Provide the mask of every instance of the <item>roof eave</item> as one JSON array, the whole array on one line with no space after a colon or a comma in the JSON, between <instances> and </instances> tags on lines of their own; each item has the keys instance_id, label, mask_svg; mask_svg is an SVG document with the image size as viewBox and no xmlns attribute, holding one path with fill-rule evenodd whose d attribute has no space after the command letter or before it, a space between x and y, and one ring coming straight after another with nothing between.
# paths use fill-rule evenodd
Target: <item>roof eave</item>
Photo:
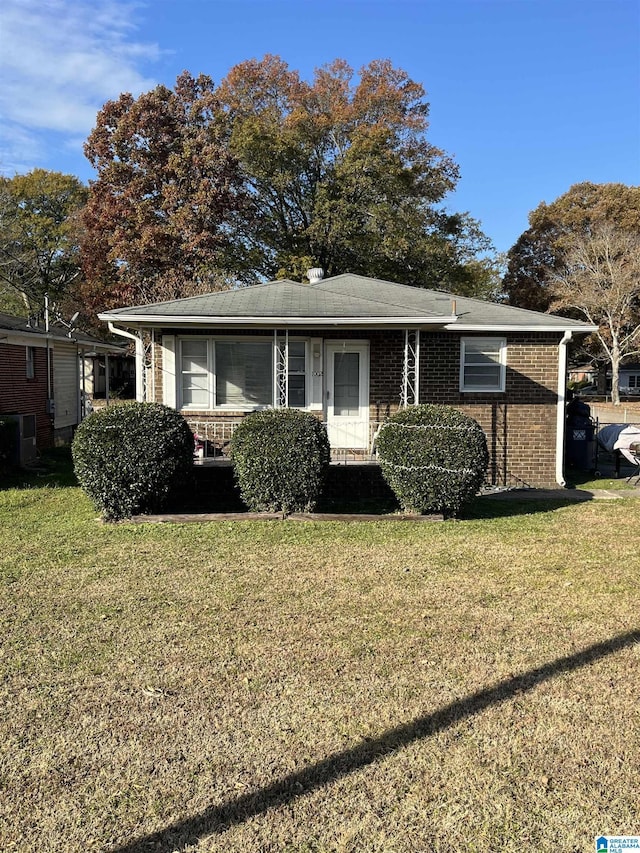
<instances>
[{"instance_id":1,"label":"roof eave","mask_svg":"<svg viewBox=\"0 0 640 853\"><path fill-rule=\"evenodd\" d=\"M218 328L224 326L246 328L322 328L339 326L353 328L365 328L369 327L384 328L407 327L411 328L429 326L443 327L447 324L455 323L456 316L422 317L324 317L314 316L310 317L218 316L195 316L191 317L163 315L121 315L105 313L97 315L100 320L122 325L128 324L177 327L208 326Z\"/></svg>"},{"instance_id":2,"label":"roof eave","mask_svg":"<svg viewBox=\"0 0 640 853\"><path fill-rule=\"evenodd\" d=\"M543 325L529 324L484 324L460 323L456 322L445 326L446 331L501 332L551 332L560 333L568 331L574 333L590 333L596 331L598 327L586 324L548 324Z\"/></svg>"}]
</instances>

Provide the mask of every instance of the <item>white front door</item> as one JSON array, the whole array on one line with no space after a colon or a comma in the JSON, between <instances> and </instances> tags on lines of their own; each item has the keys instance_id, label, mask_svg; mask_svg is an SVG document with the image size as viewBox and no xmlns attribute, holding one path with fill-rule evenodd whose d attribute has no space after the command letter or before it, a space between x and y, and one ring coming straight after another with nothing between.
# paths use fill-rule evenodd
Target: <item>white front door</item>
<instances>
[{"instance_id":1,"label":"white front door","mask_svg":"<svg viewBox=\"0 0 640 853\"><path fill-rule=\"evenodd\" d=\"M369 447L369 343L345 341L326 343L326 413L329 442L333 448L347 448L360 449Z\"/></svg>"}]
</instances>

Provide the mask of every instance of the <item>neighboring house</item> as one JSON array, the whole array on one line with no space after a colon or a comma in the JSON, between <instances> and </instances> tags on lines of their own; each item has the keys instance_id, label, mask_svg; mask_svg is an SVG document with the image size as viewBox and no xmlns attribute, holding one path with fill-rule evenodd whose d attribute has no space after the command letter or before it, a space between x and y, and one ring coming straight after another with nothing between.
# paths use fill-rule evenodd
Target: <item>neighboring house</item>
<instances>
[{"instance_id":1,"label":"neighboring house","mask_svg":"<svg viewBox=\"0 0 640 853\"><path fill-rule=\"evenodd\" d=\"M89 352L83 360L83 372L81 376L82 389L90 400L95 400L116 398L121 399L133 398L135 391L135 361L133 357L125 352L121 351L117 353Z\"/></svg>"},{"instance_id":2,"label":"neighboring house","mask_svg":"<svg viewBox=\"0 0 640 853\"><path fill-rule=\"evenodd\" d=\"M640 394L640 363L628 363L621 366L619 370L619 385L620 393L634 396Z\"/></svg>"},{"instance_id":3,"label":"neighboring house","mask_svg":"<svg viewBox=\"0 0 640 853\"><path fill-rule=\"evenodd\" d=\"M581 365L569 367L568 372L568 381L575 383L594 383L597 378L598 372L597 368L590 364L584 364L586 365Z\"/></svg>"},{"instance_id":4,"label":"neighboring house","mask_svg":"<svg viewBox=\"0 0 640 853\"><path fill-rule=\"evenodd\" d=\"M612 388L612 370L603 363L600 367L592 366L589 370L585 368L569 368L569 381L588 381L590 384L583 388L579 389L581 394L593 394L610 395ZM640 363L629 363L619 366L619 393L624 397L628 396L633 397L640 395Z\"/></svg>"},{"instance_id":5,"label":"neighboring house","mask_svg":"<svg viewBox=\"0 0 640 853\"><path fill-rule=\"evenodd\" d=\"M10 415L18 421L21 441L21 461L26 462L35 455L36 449L42 449L71 440L74 429L83 416L81 361L86 353L122 353L122 346L105 343L96 338L56 326L51 326L48 331L42 326L23 318L0 313L0 417Z\"/></svg>"},{"instance_id":6,"label":"neighboring house","mask_svg":"<svg viewBox=\"0 0 640 853\"><path fill-rule=\"evenodd\" d=\"M562 485L565 417L566 345L573 333L588 333L593 327L577 321L349 274L323 279L320 271L310 271L310 285L286 280L156 304L112 310L99 315L115 331L137 341L137 398L160 401L179 410L196 432L222 445L242 416L259 408L290 406L310 411L326 422L332 448L366 456L371 451L379 425L399 407L426 402L453 405L474 417L486 431L491 458L489 477L494 484L526 484L536 486Z\"/></svg>"}]
</instances>

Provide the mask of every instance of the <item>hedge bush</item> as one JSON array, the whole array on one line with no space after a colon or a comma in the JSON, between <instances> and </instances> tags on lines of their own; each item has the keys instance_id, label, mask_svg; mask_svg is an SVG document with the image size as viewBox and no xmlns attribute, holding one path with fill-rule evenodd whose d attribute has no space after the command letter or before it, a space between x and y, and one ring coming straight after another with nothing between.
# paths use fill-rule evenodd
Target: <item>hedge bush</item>
<instances>
[{"instance_id":1,"label":"hedge bush","mask_svg":"<svg viewBox=\"0 0 640 853\"><path fill-rule=\"evenodd\" d=\"M289 513L293 511L311 511L318 500L329 464L330 452L326 429L314 416L294 409L275 409L253 413L244 418L234 431L231 443L231 456L242 499L251 510Z\"/></svg>"},{"instance_id":2,"label":"hedge bush","mask_svg":"<svg viewBox=\"0 0 640 853\"><path fill-rule=\"evenodd\" d=\"M72 445L72 453L76 475L81 486L106 519L115 520L130 517L135 514L152 513L162 509L173 490L184 483L192 472L194 445L193 436L185 420L174 410L160 404L135 402L114 405L90 414L78 427Z\"/></svg>"},{"instance_id":3,"label":"hedge bush","mask_svg":"<svg viewBox=\"0 0 640 853\"><path fill-rule=\"evenodd\" d=\"M421 514L442 513L447 517L456 516L463 506L475 496L484 479L488 462L486 437L481 427L474 419L451 407L425 404L404 409L391 417L382 427L377 443L378 455L383 474L404 510Z\"/></svg>"}]
</instances>

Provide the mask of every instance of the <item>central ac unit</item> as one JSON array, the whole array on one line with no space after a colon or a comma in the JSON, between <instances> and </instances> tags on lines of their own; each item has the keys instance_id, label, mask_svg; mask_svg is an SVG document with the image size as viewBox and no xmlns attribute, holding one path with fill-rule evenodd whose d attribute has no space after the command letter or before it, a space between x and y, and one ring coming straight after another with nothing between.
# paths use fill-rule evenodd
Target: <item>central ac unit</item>
<instances>
[{"instance_id":1,"label":"central ac unit","mask_svg":"<svg viewBox=\"0 0 640 853\"><path fill-rule=\"evenodd\" d=\"M36 428L36 414L9 414L1 416L7 420L15 420L18 424L18 438L19 464L23 466L35 460L37 456L36 437L37 433Z\"/></svg>"}]
</instances>

